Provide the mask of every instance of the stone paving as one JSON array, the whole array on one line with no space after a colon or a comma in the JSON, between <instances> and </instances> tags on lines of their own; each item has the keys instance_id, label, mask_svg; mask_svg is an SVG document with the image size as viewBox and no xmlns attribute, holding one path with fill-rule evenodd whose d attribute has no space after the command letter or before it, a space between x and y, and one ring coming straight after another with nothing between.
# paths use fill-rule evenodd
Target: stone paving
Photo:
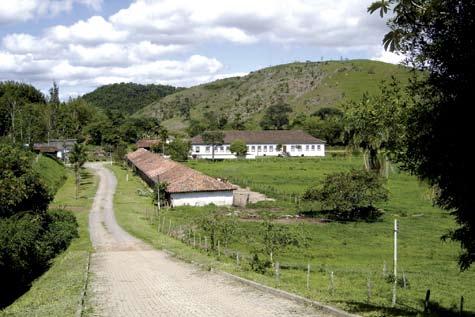
<instances>
[{"instance_id":1,"label":"stone paving","mask_svg":"<svg viewBox=\"0 0 475 317\"><path fill-rule=\"evenodd\" d=\"M180 261L159 250L155 250L127 233L115 221L113 206L113 197L116 185L116 180L112 172L99 163L88 163L87 167L93 169L101 178L90 215L90 233L95 252L91 257L90 276L90 283L88 287L88 306L92 306L92 316L142 316L267 316L322 316L322 313L292 301L275 296L231 280L221 275L202 270L195 266Z\"/></svg>"}]
</instances>

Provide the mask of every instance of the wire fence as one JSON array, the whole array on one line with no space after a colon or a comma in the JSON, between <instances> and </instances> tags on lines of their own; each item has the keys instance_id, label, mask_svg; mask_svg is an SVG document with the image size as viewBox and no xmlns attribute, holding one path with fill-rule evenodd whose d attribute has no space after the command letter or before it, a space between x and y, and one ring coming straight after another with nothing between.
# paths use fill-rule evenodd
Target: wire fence
<instances>
[{"instance_id":1,"label":"wire fence","mask_svg":"<svg viewBox=\"0 0 475 317\"><path fill-rule=\"evenodd\" d=\"M422 272L401 270L396 278L390 271L386 262L381 263L381 268L378 272L371 268L361 269L333 267L323 264L315 264L313 260L305 263L285 260L285 258L279 257L272 262L270 267L260 273L269 276L274 275L275 286L279 287L284 284L294 286L307 296L324 294L330 299L341 299L349 293L348 288L357 289L360 301L367 305L376 303L382 307L414 313L439 309L440 307L432 302L423 294L418 298L414 298L413 292L409 294L414 281L422 281L428 276ZM159 216L156 211L146 211L145 215L149 222L157 228L157 233L165 235L180 241L196 250L215 257L219 262L233 263L238 270L258 272L252 267L256 260L253 253L229 248L224 241L213 241L194 226L173 223L171 219L164 216ZM462 316L464 302L463 295L460 300L460 304L456 312L452 309L450 315Z\"/></svg>"}]
</instances>

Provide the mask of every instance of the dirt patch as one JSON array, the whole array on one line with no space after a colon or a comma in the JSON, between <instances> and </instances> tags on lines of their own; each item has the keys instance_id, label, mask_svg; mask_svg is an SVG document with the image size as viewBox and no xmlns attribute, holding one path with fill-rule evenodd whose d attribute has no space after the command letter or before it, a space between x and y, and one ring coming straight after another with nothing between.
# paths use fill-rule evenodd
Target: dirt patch
<instances>
[{"instance_id":1,"label":"dirt patch","mask_svg":"<svg viewBox=\"0 0 475 317\"><path fill-rule=\"evenodd\" d=\"M232 184L238 188L234 191L234 205L237 206L244 207L248 204L251 204L256 203L262 201L275 201L275 199L267 197L267 196L263 194L258 192L252 191L249 187L243 188L234 184Z\"/></svg>"}]
</instances>

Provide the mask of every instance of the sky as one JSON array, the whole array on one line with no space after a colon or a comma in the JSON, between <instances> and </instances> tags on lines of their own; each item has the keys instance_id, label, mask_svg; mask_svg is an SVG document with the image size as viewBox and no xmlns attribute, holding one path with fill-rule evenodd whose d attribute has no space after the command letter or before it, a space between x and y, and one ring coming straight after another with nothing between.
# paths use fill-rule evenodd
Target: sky
<instances>
[{"instance_id":1,"label":"sky","mask_svg":"<svg viewBox=\"0 0 475 317\"><path fill-rule=\"evenodd\" d=\"M152 83L186 87L232 76L241 76L260 68L297 61L311 61L349 59L372 59L392 63L401 62L401 57L383 50L381 40L388 30L384 20L377 14L369 15L366 10L371 0L155 0L0 0L0 80L15 80L29 83L46 93L54 80L59 84L61 99L82 95L102 85L120 82Z\"/></svg>"}]
</instances>

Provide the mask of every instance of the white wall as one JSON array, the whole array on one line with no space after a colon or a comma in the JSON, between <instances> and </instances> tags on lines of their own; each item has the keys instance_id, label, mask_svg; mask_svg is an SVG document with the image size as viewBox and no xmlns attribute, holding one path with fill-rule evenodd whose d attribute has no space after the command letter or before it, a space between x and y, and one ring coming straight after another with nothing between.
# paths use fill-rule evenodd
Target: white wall
<instances>
[{"instance_id":1,"label":"white wall","mask_svg":"<svg viewBox=\"0 0 475 317\"><path fill-rule=\"evenodd\" d=\"M170 195L171 201L172 206L181 206L185 205L194 206L204 206L212 203L220 206L233 204L233 191L230 190L228 191L199 192L181 193L173 193Z\"/></svg>"},{"instance_id":2,"label":"white wall","mask_svg":"<svg viewBox=\"0 0 475 317\"><path fill-rule=\"evenodd\" d=\"M251 159L256 157L269 156L276 156L281 155L285 145L287 153L291 156L307 156L311 157L318 156L325 156L325 144L284 144L281 150L277 152L277 144L248 144L248 150L246 158ZM192 155L198 158L211 159L212 155L211 146L203 145L192 145ZM236 157L229 149L229 143L221 146L216 147L214 155L215 159L235 159Z\"/></svg>"}]
</instances>

